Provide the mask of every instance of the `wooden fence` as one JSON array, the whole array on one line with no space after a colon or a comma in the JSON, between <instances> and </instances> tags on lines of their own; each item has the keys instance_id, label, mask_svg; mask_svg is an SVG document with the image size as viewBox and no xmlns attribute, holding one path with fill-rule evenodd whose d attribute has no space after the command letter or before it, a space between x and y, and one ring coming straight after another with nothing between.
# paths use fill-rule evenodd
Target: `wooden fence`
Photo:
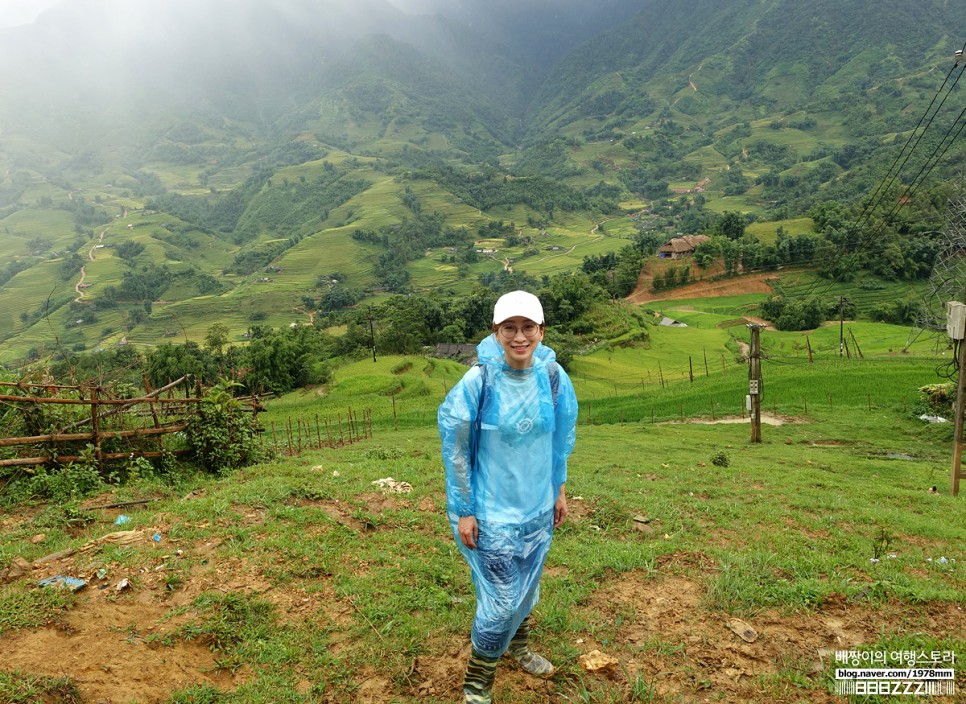
<instances>
[{"instance_id":1,"label":"wooden fence","mask_svg":"<svg viewBox=\"0 0 966 704\"><path fill-rule=\"evenodd\" d=\"M335 419L324 418L320 421L319 414L309 417L304 415L286 418L284 425L280 427L272 420L271 426L271 442L277 455L284 450L286 455L298 455L304 449L344 446L373 436L372 414L370 410L355 413L350 406L345 417L340 412ZM266 430L262 437L263 444L269 441Z\"/></svg>"},{"instance_id":2,"label":"wooden fence","mask_svg":"<svg viewBox=\"0 0 966 704\"><path fill-rule=\"evenodd\" d=\"M5 448L15 448L16 457L0 458L0 467L22 466L26 467L74 462L82 459L78 449L88 445L93 446L93 456L102 472L105 461L138 457L158 457L165 454L162 437L186 430L189 417L202 399L200 383L191 384L191 376L186 376L153 391L145 378L145 394L136 398L116 398L109 389L92 385L84 387L44 383L0 382L0 392L0 404L20 413L21 426L38 430L43 427L47 432L0 438L0 453ZM175 391L180 385L186 389L184 397L175 397ZM58 412L49 410L57 407L71 409L61 413L65 418L58 418ZM256 400L252 404L254 414L261 409ZM171 454L184 454L187 450L174 450ZM72 410L81 406L86 407L83 411Z\"/></svg>"},{"instance_id":3,"label":"wooden fence","mask_svg":"<svg viewBox=\"0 0 966 704\"><path fill-rule=\"evenodd\" d=\"M79 452L89 445L103 475L104 462L138 457L155 458L166 454L185 455L189 450L165 450L163 442L165 436L185 431L203 396L200 383L188 375L153 391L145 377L145 394L135 398L117 398L107 389L96 386L67 386L50 383L0 382L0 405L0 411L14 409L22 427L43 427L45 431L0 438L0 467L24 467L27 472L39 465L75 462L85 459ZM271 443L276 454L296 455L307 449L348 445L373 436L372 413L367 410L360 413L350 407L345 417L339 412L335 418L288 417L281 428L273 420L270 428L257 428L263 446ZM265 410L256 396L237 399L251 408L254 423L258 413ZM52 408L67 408L66 418L60 419L57 412L46 412ZM184 391L184 396L175 396L180 386Z\"/></svg>"}]
</instances>

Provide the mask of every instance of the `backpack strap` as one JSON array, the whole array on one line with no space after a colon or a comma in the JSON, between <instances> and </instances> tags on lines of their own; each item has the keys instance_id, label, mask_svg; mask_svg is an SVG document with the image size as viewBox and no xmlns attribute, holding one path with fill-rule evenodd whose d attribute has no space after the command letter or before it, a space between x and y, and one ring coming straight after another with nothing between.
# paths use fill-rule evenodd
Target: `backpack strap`
<instances>
[{"instance_id":1,"label":"backpack strap","mask_svg":"<svg viewBox=\"0 0 966 704\"><path fill-rule=\"evenodd\" d=\"M547 366L554 409L556 409L560 383L559 366L556 361L550 361Z\"/></svg>"}]
</instances>

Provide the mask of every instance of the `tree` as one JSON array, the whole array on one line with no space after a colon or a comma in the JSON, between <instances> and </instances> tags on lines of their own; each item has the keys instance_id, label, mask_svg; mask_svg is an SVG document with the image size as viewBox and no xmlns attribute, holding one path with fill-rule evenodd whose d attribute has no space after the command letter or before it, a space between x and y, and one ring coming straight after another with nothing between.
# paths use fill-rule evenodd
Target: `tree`
<instances>
[{"instance_id":1,"label":"tree","mask_svg":"<svg viewBox=\"0 0 966 704\"><path fill-rule=\"evenodd\" d=\"M714 233L722 235L732 240L739 240L745 234L746 221L744 215L737 211L725 211L716 222L714 226Z\"/></svg>"},{"instance_id":2,"label":"tree","mask_svg":"<svg viewBox=\"0 0 966 704\"><path fill-rule=\"evenodd\" d=\"M564 273L552 276L547 286L540 290L538 296L542 302L546 318L555 325L565 324L575 319L587 311L595 300L601 299L603 293L599 287L592 284L587 275L581 273Z\"/></svg>"},{"instance_id":3,"label":"tree","mask_svg":"<svg viewBox=\"0 0 966 704\"><path fill-rule=\"evenodd\" d=\"M223 347L228 343L229 337L229 328L225 325L221 323L215 323L208 328L205 338L205 348L208 352L213 353L218 357L223 357Z\"/></svg>"}]
</instances>

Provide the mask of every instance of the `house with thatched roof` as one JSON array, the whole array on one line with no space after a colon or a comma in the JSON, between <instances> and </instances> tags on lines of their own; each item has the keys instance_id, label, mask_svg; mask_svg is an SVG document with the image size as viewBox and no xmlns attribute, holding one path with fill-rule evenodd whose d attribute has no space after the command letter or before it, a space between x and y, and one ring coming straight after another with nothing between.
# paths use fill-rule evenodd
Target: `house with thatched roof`
<instances>
[{"instance_id":1,"label":"house with thatched roof","mask_svg":"<svg viewBox=\"0 0 966 704\"><path fill-rule=\"evenodd\" d=\"M658 253L660 258L666 258L677 259L693 255L697 246L703 242L707 241L711 238L706 235L684 235L680 237L673 238L659 248Z\"/></svg>"}]
</instances>

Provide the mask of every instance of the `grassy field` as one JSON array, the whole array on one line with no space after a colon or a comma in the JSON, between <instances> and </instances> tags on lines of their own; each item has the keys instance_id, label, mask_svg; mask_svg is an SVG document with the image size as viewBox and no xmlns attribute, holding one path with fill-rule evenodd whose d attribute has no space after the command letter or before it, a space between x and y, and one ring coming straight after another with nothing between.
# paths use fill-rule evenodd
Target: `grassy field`
<instances>
[{"instance_id":1,"label":"grassy field","mask_svg":"<svg viewBox=\"0 0 966 704\"><path fill-rule=\"evenodd\" d=\"M587 389L590 359L572 365L582 411L568 485L571 516L555 536L535 617L534 646L556 663L557 673L547 681L534 680L510 664L500 664L495 694L505 704L548 702L692 702L696 692L709 701L833 702L833 651L909 649L966 653L966 502L948 495L949 429L912 419L917 386L935 379L935 360L914 357L766 367L766 411L776 398L781 425L765 425L762 444L749 444L747 424L711 424L710 401L730 394L739 407L748 378L742 366L630 396ZM466 368L439 360L398 356L341 367L325 392L299 392L269 403L266 424L282 430L288 417L320 415L326 419L372 410L374 436L346 446L307 450L293 457L270 431L263 438L272 460L217 479L181 474L174 482L149 478L78 503L14 507L2 520L0 569L19 556L30 561L120 529L111 524L122 511L144 536L141 542L80 552L0 587L0 699L56 703L109 697L166 703L453 702L459 690L474 602L470 579L449 531L434 414L440 399ZM720 328L653 331L652 345L695 350ZM92 585L77 595L28 587L48 572L84 576ZM599 649L619 662L611 676L587 673L578 658ZM646 371L614 353L598 373L616 378ZM391 477L413 487L408 493L384 493L375 482ZM728 628L735 618L755 631L753 642L743 642ZM150 503L106 510L82 508L140 498ZM390 407L394 393L399 417L377 412L376 402ZM661 408L659 422L651 423L647 405ZM959 690L966 685L961 664L957 665ZM127 577L130 589L115 589Z\"/></svg>"}]
</instances>

